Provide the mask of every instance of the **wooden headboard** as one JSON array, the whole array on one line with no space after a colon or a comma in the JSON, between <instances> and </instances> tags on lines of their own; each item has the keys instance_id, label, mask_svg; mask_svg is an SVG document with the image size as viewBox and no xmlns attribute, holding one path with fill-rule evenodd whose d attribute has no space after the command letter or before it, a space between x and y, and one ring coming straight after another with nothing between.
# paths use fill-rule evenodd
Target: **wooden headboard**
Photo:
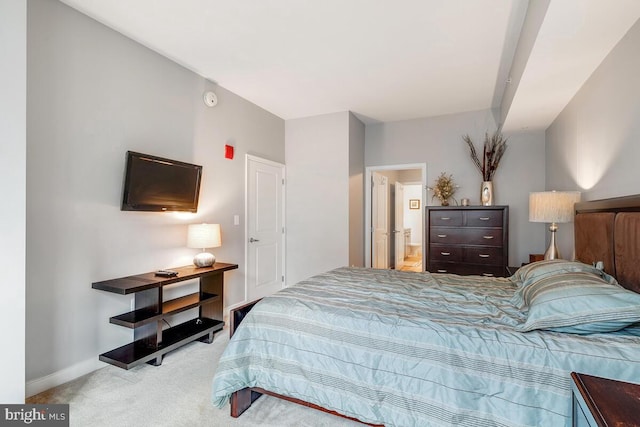
<instances>
[{"instance_id":1,"label":"wooden headboard","mask_svg":"<svg viewBox=\"0 0 640 427\"><path fill-rule=\"evenodd\" d=\"M575 221L575 237L576 259L585 263L592 264L598 261L602 261L606 272L614 276L621 285L636 292L640 293L640 195L631 196L576 203L575 208L576 212Z\"/></svg>"}]
</instances>

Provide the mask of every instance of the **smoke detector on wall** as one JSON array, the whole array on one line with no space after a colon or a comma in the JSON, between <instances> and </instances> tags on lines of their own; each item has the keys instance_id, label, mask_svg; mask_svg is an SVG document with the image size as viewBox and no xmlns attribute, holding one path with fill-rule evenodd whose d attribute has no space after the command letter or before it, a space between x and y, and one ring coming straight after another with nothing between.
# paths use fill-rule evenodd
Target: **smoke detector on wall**
<instances>
[{"instance_id":1,"label":"smoke detector on wall","mask_svg":"<svg viewBox=\"0 0 640 427\"><path fill-rule=\"evenodd\" d=\"M207 91L206 93L205 91L203 98L205 105L212 107L216 106L218 101L217 97L215 93L211 91Z\"/></svg>"}]
</instances>

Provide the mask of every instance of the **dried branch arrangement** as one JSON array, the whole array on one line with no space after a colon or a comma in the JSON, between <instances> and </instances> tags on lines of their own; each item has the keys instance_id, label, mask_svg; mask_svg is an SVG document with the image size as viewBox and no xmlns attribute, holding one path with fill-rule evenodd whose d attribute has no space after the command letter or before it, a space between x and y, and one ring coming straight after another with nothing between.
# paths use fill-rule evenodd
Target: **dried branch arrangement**
<instances>
[{"instance_id":1,"label":"dried branch arrangement","mask_svg":"<svg viewBox=\"0 0 640 427\"><path fill-rule=\"evenodd\" d=\"M463 136L463 140L468 144L472 160L482 175L484 181L492 181L496 170L507 147L507 139L503 137L501 133L497 131L490 137L486 132L484 142L482 162L480 161L473 142L468 135Z\"/></svg>"}]
</instances>

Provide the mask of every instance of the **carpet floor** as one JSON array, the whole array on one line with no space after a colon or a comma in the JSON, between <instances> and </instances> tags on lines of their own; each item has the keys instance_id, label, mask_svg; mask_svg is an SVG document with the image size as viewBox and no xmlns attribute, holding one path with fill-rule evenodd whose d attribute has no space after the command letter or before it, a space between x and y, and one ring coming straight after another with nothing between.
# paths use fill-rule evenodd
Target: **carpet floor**
<instances>
[{"instance_id":1,"label":"carpet floor","mask_svg":"<svg viewBox=\"0 0 640 427\"><path fill-rule=\"evenodd\" d=\"M129 370L124 370L110 365L75 380L29 398L26 403L40 404L70 403L70 426L75 427L144 427L148 426L187 427L205 426L214 427L235 427L256 426L279 427L353 427L361 424L269 396L262 396L239 418L232 418L229 414L229 406L219 409L213 406L210 400L212 379L219 359L228 341L228 332L226 329L216 335L213 343L207 344L196 341L166 355L161 365L157 367L145 364Z\"/></svg>"}]
</instances>

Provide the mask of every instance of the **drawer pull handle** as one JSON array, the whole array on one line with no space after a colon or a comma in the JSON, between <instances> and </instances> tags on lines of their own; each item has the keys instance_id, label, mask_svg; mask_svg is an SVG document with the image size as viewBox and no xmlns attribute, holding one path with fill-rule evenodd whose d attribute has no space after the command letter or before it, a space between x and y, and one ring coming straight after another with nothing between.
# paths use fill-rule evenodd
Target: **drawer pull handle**
<instances>
[{"instance_id":1,"label":"drawer pull handle","mask_svg":"<svg viewBox=\"0 0 640 427\"><path fill-rule=\"evenodd\" d=\"M437 272L440 273L447 273L447 270L442 269L438 269Z\"/></svg>"},{"instance_id":2,"label":"drawer pull handle","mask_svg":"<svg viewBox=\"0 0 640 427\"><path fill-rule=\"evenodd\" d=\"M479 220L483 221L487 221L490 220L490 217L480 217Z\"/></svg>"},{"instance_id":3,"label":"drawer pull handle","mask_svg":"<svg viewBox=\"0 0 640 427\"><path fill-rule=\"evenodd\" d=\"M484 258L488 258L491 256L488 254L479 254L479 257Z\"/></svg>"},{"instance_id":4,"label":"drawer pull handle","mask_svg":"<svg viewBox=\"0 0 640 427\"><path fill-rule=\"evenodd\" d=\"M446 221L452 219L449 217L441 217L441 220Z\"/></svg>"},{"instance_id":5,"label":"drawer pull handle","mask_svg":"<svg viewBox=\"0 0 640 427\"><path fill-rule=\"evenodd\" d=\"M445 238L448 236L445 234L438 234L437 237L441 238Z\"/></svg>"},{"instance_id":6,"label":"drawer pull handle","mask_svg":"<svg viewBox=\"0 0 640 427\"><path fill-rule=\"evenodd\" d=\"M448 256L452 254L449 252L440 252L440 254L444 256Z\"/></svg>"},{"instance_id":7,"label":"drawer pull handle","mask_svg":"<svg viewBox=\"0 0 640 427\"><path fill-rule=\"evenodd\" d=\"M490 240L494 238L494 236L486 235L482 237L485 239Z\"/></svg>"},{"instance_id":8,"label":"drawer pull handle","mask_svg":"<svg viewBox=\"0 0 640 427\"><path fill-rule=\"evenodd\" d=\"M483 273L482 275L486 277L492 277L495 276L491 273Z\"/></svg>"}]
</instances>

